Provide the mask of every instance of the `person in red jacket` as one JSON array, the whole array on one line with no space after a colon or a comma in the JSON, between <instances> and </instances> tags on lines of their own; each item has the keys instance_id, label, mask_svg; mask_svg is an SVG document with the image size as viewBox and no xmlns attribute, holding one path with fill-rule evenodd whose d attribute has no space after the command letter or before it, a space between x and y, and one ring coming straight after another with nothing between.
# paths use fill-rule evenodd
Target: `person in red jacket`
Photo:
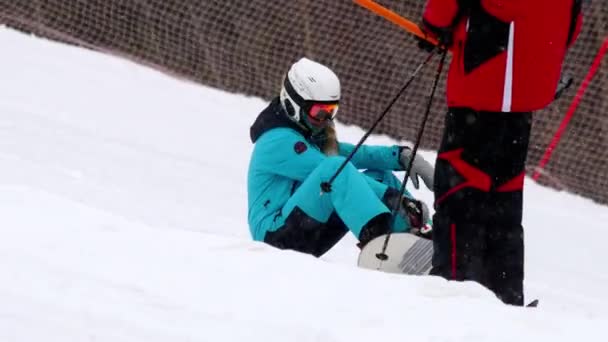
<instances>
[{"instance_id":1,"label":"person in red jacket","mask_svg":"<svg viewBox=\"0 0 608 342\"><path fill-rule=\"evenodd\" d=\"M525 167L532 120L532 112L543 108L553 101L560 78L562 64L567 50L576 38L581 26L581 0L427 0L423 19L424 29L452 51L452 60L448 76L447 91L448 111L437 159L435 173L434 257L431 273L452 280L470 280L477 281L491 290L506 304L523 305L524 249L522 220Z\"/></svg>"}]
</instances>

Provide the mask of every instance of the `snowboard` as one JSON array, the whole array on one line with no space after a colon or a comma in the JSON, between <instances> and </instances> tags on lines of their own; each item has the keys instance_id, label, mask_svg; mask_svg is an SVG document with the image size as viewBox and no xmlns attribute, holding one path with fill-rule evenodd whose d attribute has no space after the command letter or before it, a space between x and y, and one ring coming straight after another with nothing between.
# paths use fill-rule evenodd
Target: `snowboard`
<instances>
[{"instance_id":1,"label":"snowboard","mask_svg":"<svg viewBox=\"0 0 608 342\"><path fill-rule=\"evenodd\" d=\"M422 238L410 233L392 233L387 239L387 235L383 235L376 238L371 241L361 250L358 260L358 266L365 269L377 270L389 273L407 274L414 275L426 275L430 272L433 252L433 244L432 240ZM386 248L383 253L383 246L387 242Z\"/></svg>"}]
</instances>

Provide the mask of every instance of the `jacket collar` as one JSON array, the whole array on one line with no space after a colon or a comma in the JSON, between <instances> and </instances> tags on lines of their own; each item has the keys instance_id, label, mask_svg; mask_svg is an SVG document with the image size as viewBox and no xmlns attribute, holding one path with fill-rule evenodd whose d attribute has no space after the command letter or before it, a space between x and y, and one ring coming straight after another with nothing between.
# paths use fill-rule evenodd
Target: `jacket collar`
<instances>
[{"instance_id":1,"label":"jacket collar","mask_svg":"<svg viewBox=\"0 0 608 342\"><path fill-rule=\"evenodd\" d=\"M311 138L311 133L305 130L297 124L290 120L281 105L278 96L271 101L271 102L258 116L250 129L250 137L253 144L266 132L275 128L289 128L295 130L307 139Z\"/></svg>"}]
</instances>

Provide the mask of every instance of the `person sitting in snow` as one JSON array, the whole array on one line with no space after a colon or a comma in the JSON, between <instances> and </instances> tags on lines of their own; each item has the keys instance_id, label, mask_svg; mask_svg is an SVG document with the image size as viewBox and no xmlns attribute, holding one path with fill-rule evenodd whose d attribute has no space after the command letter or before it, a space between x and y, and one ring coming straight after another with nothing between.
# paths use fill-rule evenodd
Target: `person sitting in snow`
<instances>
[{"instance_id":1,"label":"person sitting in snow","mask_svg":"<svg viewBox=\"0 0 608 342\"><path fill-rule=\"evenodd\" d=\"M293 250L319 257L332 248L349 230L359 241L358 246L362 247L374 238L389 232L412 232L430 238L432 229L427 206L407 193L402 198L399 193L401 183L391 171L404 170L404 165L408 165L413 150L403 146L374 146L362 145L333 181L330 191L322 191L321 183L329 181L356 146L337 141L333 120L337 112L341 93L339 78L330 68L306 58L302 58L291 66L285 77L280 93L259 115L250 129L251 140L254 144L248 171L248 220L253 240L264 242L277 248ZM421 157L417 155L410 171L412 183L418 188L418 175L429 189L433 186L433 167ZM394 220L390 211L396 204L397 211Z\"/></svg>"}]
</instances>

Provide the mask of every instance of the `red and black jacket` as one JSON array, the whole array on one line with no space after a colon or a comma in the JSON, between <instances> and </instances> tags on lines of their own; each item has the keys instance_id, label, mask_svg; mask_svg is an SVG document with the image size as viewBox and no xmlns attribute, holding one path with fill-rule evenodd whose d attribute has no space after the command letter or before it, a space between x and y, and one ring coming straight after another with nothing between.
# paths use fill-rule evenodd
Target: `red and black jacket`
<instances>
[{"instance_id":1,"label":"red and black jacket","mask_svg":"<svg viewBox=\"0 0 608 342\"><path fill-rule=\"evenodd\" d=\"M527 112L544 108L553 100L560 77L562 65L567 49L577 37L581 27L581 0L427 0L423 21L426 29L439 36L448 34L452 44L453 58L448 77L448 107L467 107L479 111L508 112Z\"/></svg>"}]
</instances>

